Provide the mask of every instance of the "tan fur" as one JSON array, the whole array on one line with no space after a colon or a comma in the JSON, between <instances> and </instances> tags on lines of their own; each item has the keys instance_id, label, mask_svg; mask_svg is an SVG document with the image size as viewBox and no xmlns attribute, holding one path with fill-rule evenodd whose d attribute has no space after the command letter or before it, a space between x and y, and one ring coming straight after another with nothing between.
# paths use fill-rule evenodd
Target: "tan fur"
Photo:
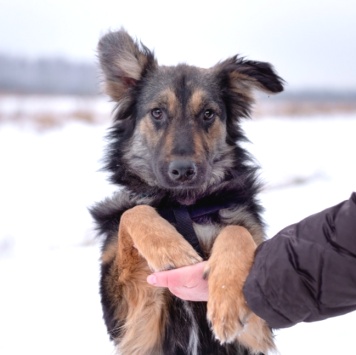
<instances>
[{"instance_id":1,"label":"tan fur","mask_svg":"<svg viewBox=\"0 0 356 355\"><path fill-rule=\"evenodd\" d=\"M102 251L101 260L103 264L108 264L113 261L117 253L117 242L118 241L114 240L106 246L104 250Z\"/></svg>"},{"instance_id":2,"label":"tan fur","mask_svg":"<svg viewBox=\"0 0 356 355\"><path fill-rule=\"evenodd\" d=\"M219 213L222 220L228 225L243 225L250 233L253 237L254 242L258 245L263 242L264 238L264 232L262 227L260 223L258 223L256 219L250 214L245 206L238 206L238 208L230 209L222 209Z\"/></svg>"},{"instance_id":3,"label":"tan fur","mask_svg":"<svg viewBox=\"0 0 356 355\"><path fill-rule=\"evenodd\" d=\"M194 153L195 151L194 158L195 162L199 162L204 159L204 151L203 138L199 132L195 132L195 131L192 133L193 135Z\"/></svg>"},{"instance_id":4,"label":"tan fur","mask_svg":"<svg viewBox=\"0 0 356 355\"><path fill-rule=\"evenodd\" d=\"M199 242L205 255L210 257L210 255L214 241L221 229L219 225L213 224L201 224L193 223L193 225L196 235L198 236Z\"/></svg>"},{"instance_id":5,"label":"tan fur","mask_svg":"<svg viewBox=\"0 0 356 355\"><path fill-rule=\"evenodd\" d=\"M199 89L198 89L193 92L189 101L189 105L192 111L195 115L199 113L202 107L201 107L204 100L204 98L206 95L206 94L203 90Z\"/></svg>"},{"instance_id":6,"label":"tan fur","mask_svg":"<svg viewBox=\"0 0 356 355\"><path fill-rule=\"evenodd\" d=\"M226 128L224 124L222 124L220 120L216 119L213 124L209 131L209 138L208 143L210 143L209 145L211 148L215 148L215 145L221 141L225 134Z\"/></svg>"},{"instance_id":7,"label":"tan fur","mask_svg":"<svg viewBox=\"0 0 356 355\"><path fill-rule=\"evenodd\" d=\"M177 98L174 92L169 88L167 88L158 94L156 98L154 100L150 105L149 109L153 109L159 107L163 107L168 110L168 111L171 115L175 114L179 103Z\"/></svg>"},{"instance_id":8,"label":"tan fur","mask_svg":"<svg viewBox=\"0 0 356 355\"><path fill-rule=\"evenodd\" d=\"M185 241L172 225L164 219L160 217L152 207L141 205L126 211L121 218L119 233L119 243L114 266L121 271L113 274L118 276L118 283L112 282L110 293L116 297L120 294L123 300L118 318L125 318L125 326L119 349L122 353L139 354L160 354L159 345L164 334L165 306L165 295L161 288L154 288L146 283L146 278L151 270L156 271L190 265L202 260L189 243ZM273 347L272 334L267 324L250 310L246 303L242 292L242 288L253 262L254 253L256 245L251 234L242 226L227 226L222 229L215 240L206 271L209 287L208 316L212 326L215 336L223 343L237 340L254 352L266 352ZM151 330L148 334L144 331L147 327ZM107 258L111 253L111 247L109 247Z\"/></svg>"},{"instance_id":9,"label":"tan fur","mask_svg":"<svg viewBox=\"0 0 356 355\"><path fill-rule=\"evenodd\" d=\"M117 58L113 64L118 72L124 79L120 81L116 80L115 81L107 80L104 87L105 92L116 100L121 100L133 82L140 79L143 66L147 63L147 58L141 53L136 49L136 53L131 52L129 51L124 53L118 58ZM135 48L133 43L128 43L132 48L133 51Z\"/></svg>"},{"instance_id":10,"label":"tan fur","mask_svg":"<svg viewBox=\"0 0 356 355\"><path fill-rule=\"evenodd\" d=\"M139 80L141 76L142 72L142 68L147 64L147 58L145 54L140 51L136 44L132 39L132 38L128 36L124 36L122 46L122 47L126 49L122 52L120 54L114 62L113 64L117 66L123 74L123 76L137 80Z\"/></svg>"},{"instance_id":11,"label":"tan fur","mask_svg":"<svg viewBox=\"0 0 356 355\"><path fill-rule=\"evenodd\" d=\"M154 147L157 143L160 136L160 132L157 132L151 119L147 114L140 122L138 130L141 132L141 136L145 138L151 147Z\"/></svg>"},{"instance_id":12,"label":"tan fur","mask_svg":"<svg viewBox=\"0 0 356 355\"><path fill-rule=\"evenodd\" d=\"M207 264L206 275L208 275L209 296L208 305L208 319L210 320L215 336L223 343L228 343L237 340L252 351L256 353L262 352L266 352L274 347L272 335L271 331L265 322L251 311L247 305L242 291L243 286L253 262L256 245L251 234L244 227L238 226L226 226L220 233L214 243L211 255Z\"/></svg>"},{"instance_id":13,"label":"tan fur","mask_svg":"<svg viewBox=\"0 0 356 355\"><path fill-rule=\"evenodd\" d=\"M114 62L114 66L115 65L121 69L123 73L127 78L131 78L135 80L139 80L141 73L142 68L141 68L140 64L134 56L130 53L123 53L121 57L117 59L115 64Z\"/></svg>"},{"instance_id":14,"label":"tan fur","mask_svg":"<svg viewBox=\"0 0 356 355\"><path fill-rule=\"evenodd\" d=\"M163 145L162 146L162 150L164 153L164 157L166 161L169 161L173 159L173 155L172 153L174 141L174 129L169 129L166 133L164 137Z\"/></svg>"},{"instance_id":15,"label":"tan fur","mask_svg":"<svg viewBox=\"0 0 356 355\"><path fill-rule=\"evenodd\" d=\"M254 98L252 94L252 88L261 89L259 90L264 90L263 86L255 79L252 77L236 71L231 73L230 74L230 79L232 86L233 90L239 93L248 102L253 102Z\"/></svg>"},{"instance_id":16,"label":"tan fur","mask_svg":"<svg viewBox=\"0 0 356 355\"><path fill-rule=\"evenodd\" d=\"M119 350L124 354L137 355L152 354L160 354L160 348L161 340L164 334L165 295L162 289L151 286L145 281L151 270L158 271L190 265L202 260L189 243L185 241L172 225L161 217L152 207L140 205L129 210L122 214L119 231L119 242L117 248L117 254L113 268L112 277L117 276L118 280L110 283L112 289L109 293L115 297L122 297L123 302L117 318L125 320L125 327L123 331L123 336L119 343ZM148 334L146 329L151 329Z\"/></svg>"},{"instance_id":17,"label":"tan fur","mask_svg":"<svg viewBox=\"0 0 356 355\"><path fill-rule=\"evenodd\" d=\"M195 146L198 153L201 152L203 155L204 149L203 141L210 149L214 149L216 144L221 141L222 137L225 137L225 133L226 129L225 125L220 120L216 119L211 126L207 135L202 136L202 134L195 134L194 137ZM192 94L190 98L189 103L190 110L194 116L196 116L201 113L207 101L206 99L207 95L203 90L197 88ZM209 106L205 109L211 109L217 112L216 104L209 99Z\"/></svg>"},{"instance_id":18,"label":"tan fur","mask_svg":"<svg viewBox=\"0 0 356 355\"><path fill-rule=\"evenodd\" d=\"M161 350L160 347L164 333L164 329L166 309L165 295L163 290L147 286L146 278L149 273L149 269L145 260L140 257L138 261L133 263L130 268L120 275L119 282L123 284L122 291L122 297L126 300L127 306L127 311L125 325L123 329L124 335L119 345L119 350L124 354L133 354L137 355L146 354L159 354Z\"/></svg>"},{"instance_id":19,"label":"tan fur","mask_svg":"<svg viewBox=\"0 0 356 355\"><path fill-rule=\"evenodd\" d=\"M167 89L161 94L163 94L165 99L165 104L167 105L168 111L171 113L169 114L173 114L176 112L178 105L178 100L175 94L171 89Z\"/></svg>"},{"instance_id":20,"label":"tan fur","mask_svg":"<svg viewBox=\"0 0 356 355\"><path fill-rule=\"evenodd\" d=\"M139 129L142 136L147 140L147 144L153 149L157 144L162 135L163 131L159 131L155 128L149 113L140 121ZM151 108L152 109L163 106L167 109L169 114L172 115L177 111L178 102L176 97L172 90L166 89L160 93L154 103L152 103ZM166 153L166 159L170 159L170 153L172 150L174 134L176 133L171 129L169 132L165 133L164 142L164 149L163 149Z\"/></svg>"},{"instance_id":21,"label":"tan fur","mask_svg":"<svg viewBox=\"0 0 356 355\"><path fill-rule=\"evenodd\" d=\"M103 91L105 92L111 97L115 100L121 100L125 92L126 93L127 91L127 85L122 82L116 81L111 81L107 80L103 85Z\"/></svg>"},{"instance_id":22,"label":"tan fur","mask_svg":"<svg viewBox=\"0 0 356 355\"><path fill-rule=\"evenodd\" d=\"M171 224L160 216L152 207L144 205L140 205L132 208L124 213L121 218L119 236L120 240L120 231L125 230L124 239L131 238L131 244L145 259L152 270L156 271L169 269L173 267L178 267L195 263L201 261L201 258L193 248L177 231ZM119 258L121 262L125 257L125 249L119 247L119 251L124 253Z\"/></svg>"}]
</instances>

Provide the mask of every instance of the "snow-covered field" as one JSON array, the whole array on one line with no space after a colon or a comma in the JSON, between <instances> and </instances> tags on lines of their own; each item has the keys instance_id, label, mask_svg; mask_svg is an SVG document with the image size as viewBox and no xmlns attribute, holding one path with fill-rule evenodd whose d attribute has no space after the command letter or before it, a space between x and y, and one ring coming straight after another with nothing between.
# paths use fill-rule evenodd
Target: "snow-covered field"
<instances>
[{"instance_id":1,"label":"snow-covered field","mask_svg":"<svg viewBox=\"0 0 356 355\"><path fill-rule=\"evenodd\" d=\"M94 240L93 226L86 208L111 193L113 189L106 181L106 175L99 172L106 125L82 123L73 121L51 130L39 131L28 126L19 126L6 121L0 127L0 355L34 354L41 355L74 354L96 355L113 354L113 348L108 339L102 319L98 292L99 262L98 244ZM253 143L248 145L262 166L262 177L267 185L260 198L266 209L265 215L269 237L288 224L295 222L310 214L347 199L356 188L356 168L355 164L356 142L356 114L340 115L335 116L295 118L283 117L276 119L266 117L246 122L245 127L248 136ZM344 316L312 324L303 324L277 332L276 339L280 355L353 354L356 312Z\"/></svg>"}]
</instances>

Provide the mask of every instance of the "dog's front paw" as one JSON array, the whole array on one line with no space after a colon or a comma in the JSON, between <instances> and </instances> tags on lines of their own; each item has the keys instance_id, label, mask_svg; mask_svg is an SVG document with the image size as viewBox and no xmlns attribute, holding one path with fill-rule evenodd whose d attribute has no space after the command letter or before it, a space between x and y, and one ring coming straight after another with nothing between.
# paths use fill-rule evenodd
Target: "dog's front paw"
<instances>
[{"instance_id":1,"label":"dog's front paw","mask_svg":"<svg viewBox=\"0 0 356 355\"><path fill-rule=\"evenodd\" d=\"M148 264L153 271L160 271L172 269L195 264L203 260L202 259L197 252L193 249L191 245L181 237L171 241L168 241L164 244L156 246L150 250L146 250L144 256L148 263Z\"/></svg>"},{"instance_id":2,"label":"dog's front paw","mask_svg":"<svg viewBox=\"0 0 356 355\"><path fill-rule=\"evenodd\" d=\"M159 271L171 269L194 264L203 260L194 249L177 231L169 222L161 217L153 207L145 205L140 205L132 208L124 213L121 218L120 227L122 231L120 238L127 238L132 240L132 245L147 262L150 268L154 271Z\"/></svg>"},{"instance_id":3,"label":"dog's front paw","mask_svg":"<svg viewBox=\"0 0 356 355\"><path fill-rule=\"evenodd\" d=\"M247 305L241 290L238 285L240 283L234 280L231 272L225 272L219 275L218 270L209 269L209 265L205 273L209 273L209 290L208 311L207 316L216 338L222 343L229 343L237 341L249 349L256 354L261 352L265 353L274 348L274 345L272 333L266 322L251 311Z\"/></svg>"},{"instance_id":4,"label":"dog's front paw","mask_svg":"<svg viewBox=\"0 0 356 355\"><path fill-rule=\"evenodd\" d=\"M245 300L243 293L243 286L251 268L253 261L256 245L252 236L247 229L241 226L226 226L218 236L214 244L211 256L208 261L205 273L208 278L209 296L207 317L211 323L212 329L216 337L222 343L230 343L236 341L248 348L254 353L266 352L274 347L272 333L267 324L250 310Z\"/></svg>"}]
</instances>

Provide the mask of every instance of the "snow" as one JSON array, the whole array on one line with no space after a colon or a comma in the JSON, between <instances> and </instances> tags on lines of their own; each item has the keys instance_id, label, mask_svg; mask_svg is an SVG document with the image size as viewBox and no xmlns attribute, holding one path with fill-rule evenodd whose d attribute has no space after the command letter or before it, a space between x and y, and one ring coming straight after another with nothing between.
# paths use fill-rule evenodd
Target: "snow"
<instances>
[{"instance_id":1,"label":"snow","mask_svg":"<svg viewBox=\"0 0 356 355\"><path fill-rule=\"evenodd\" d=\"M92 112L98 115L105 114L109 111L111 106L106 97L102 96L94 96L89 99L85 96L75 96L75 97L66 95L50 96L45 97L42 95L0 95L1 113L9 116L16 114L26 114L27 116L35 114L41 114L44 112L54 113L64 115L72 114L73 112L88 111Z\"/></svg>"},{"instance_id":2,"label":"snow","mask_svg":"<svg viewBox=\"0 0 356 355\"><path fill-rule=\"evenodd\" d=\"M71 123L49 130L39 131L28 126L20 126L7 121L0 126L0 335L0 354L9 355L33 353L41 354L114 354L113 347L108 339L102 317L98 291L99 269L99 246L95 241L92 221L87 210L90 205L110 194L113 189L106 180L106 174L99 172L106 128L105 124ZM260 197L266 209L264 217L268 225L268 235L273 236L278 230L311 214L348 198L355 189L356 169L354 165L356 148L356 114L340 114L336 116L294 118L286 117L273 118L265 117L244 123L248 138L254 143L247 145L261 165L261 177L266 185ZM278 331L276 337L279 353L283 355L352 353L356 316L356 312L344 316L310 324L301 324L291 328Z\"/></svg>"}]
</instances>

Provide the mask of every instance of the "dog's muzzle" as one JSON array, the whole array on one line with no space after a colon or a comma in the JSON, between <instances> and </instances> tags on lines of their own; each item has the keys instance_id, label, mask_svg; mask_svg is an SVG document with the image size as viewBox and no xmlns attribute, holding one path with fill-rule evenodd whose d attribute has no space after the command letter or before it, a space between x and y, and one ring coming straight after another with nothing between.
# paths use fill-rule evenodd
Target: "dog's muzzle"
<instances>
[{"instance_id":1,"label":"dog's muzzle","mask_svg":"<svg viewBox=\"0 0 356 355\"><path fill-rule=\"evenodd\" d=\"M196 179L197 175L197 168L196 164L192 161L186 160L175 160L168 164L168 175L170 180L175 183L187 183L192 182Z\"/></svg>"},{"instance_id":2,"label":"dog's muzzle","mask_svg":"<svg viewBox=\"0 0 356 355\"><path fill-rule=\"evenodd\" d=\"M165 188L176 189L193 189L200 188L204 183L206 179L206 173L207 173L205 165L197 162L191 159L178 158L168 161L161 162L161 164L158 164L156 171L156 176L160 185Z\"/></svg>"}]
</instances>

